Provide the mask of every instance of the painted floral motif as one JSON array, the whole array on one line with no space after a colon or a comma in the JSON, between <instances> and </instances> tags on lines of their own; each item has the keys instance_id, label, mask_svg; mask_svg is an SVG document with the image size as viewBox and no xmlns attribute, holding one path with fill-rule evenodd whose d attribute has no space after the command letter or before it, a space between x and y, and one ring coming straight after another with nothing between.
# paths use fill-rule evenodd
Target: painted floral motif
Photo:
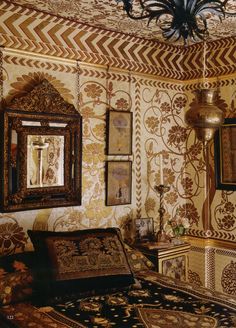
<instances>
[{"instance_id":1,"label":"painted floral motif","mask_svg":"<svg viewBox=\"0 0 236 328\"><path fill-rule=\"evenodd\" d=\"M181 109L185 107L187 102L187 101L186 97L179 96L181 97L176 97L174 101L174 105L176 108Z\"/></svg>"},{"instance_id":2,"label":"painted floral motif","mask_svg":"<svg viewBox=\"0 0 236 328\"><path fill-rule=\"evenodd\" d=\"M164 183L168 185L172 185L173 184L175 180L175 176L174 172L171 169L165 168L163 170L163 175Z\"/></svg>"},{"instance_id":3,"label":"painted floral motif","mask_svg":"<svg viewBox=\"0 0 236 328\"><path fill-rule=\"evenodd\" d=\"M10 223L5 223L0 225L0 244L1 254L5 254L14 253L18 248L22 250L24 249L27 239L24 232L22 227L21 227L16 223L12 223L8 222Z\"/></svg>"},{"instance_id":4,"label":"painted floral motif","mask_svg":"<svg viewBox=\"0 0 236 328\"><path fill-rule=\"evenodd\" d=\"M193 190L193 182L191 178L187 177L186 177L182 179L181 182L181 183L186 194L187 195L191 195Z\"/></svg>"},{"instance_id":5,"label":"painted floral motif","mask_svg":"<svg viewBox=\"0 0 236 328\"><path fill-rule=\"evenodd\" d=\"M235 209L235 207L233 203L228 201L228 202L225 203L224 207L226 212L228 212L233 213Z\"/></svg>"},{"instance_id":6,"label":"painted floral motif","mask_svg":"<svg viewBox=\"0 0 236 328\"><path fill-rule=\"evenodd\" d=\"M173 192L170 192L166 194L165 199L166 203L171 205L175 204L178 198L178 197L177 193Z\"/></svg>"},{"instance_id":7,"label":"painted floral motif","mask_svg":"<svg viewBox=\"0 0 236 328\"><path fill-rule=\"evenodd\" d=\"M102 140L104 138L105 132L105 124L103 123L99 124L95 124L97 125L93 128L93 133L94 133L96 137Z\"/></svg>"},{"instance_id":8,"label":"painted floral motif","mask_svg":"<svg viewBox=\"0 0 236 328\"><path fill-rule=\"evenodd\" d=\"M99 98L101 96L102 92L102 88L98 85L94 83L90 84L88 84L85 88L84 90L87 96L87 97L95 99L93 98Z\"/></svg>"},{"instance_id":9,"label":"painted floral motif","mask_svg":"<svg viewBox=\"0 0 236 328\"><path fill-rule=\"evenodd\" d=\"M151 133L155 133L158 127L159 123L159 119L153 116L151 116L147 118L145 123L146 123L147 126Z\"/></svg>"},{"instance_id":10,"label":"painted floral motif","mask_svg":"<svg viewBox=\"0 0 236 328\"><path fill-rule=\"evenodd\" d=\"M235 223L235 218L231 215L225 215L221 220L221 228L225 229L223 230L228 230L234 227Z\"/></svg>"},{"instance_id":11,"label":"painted floral motif","mask_svg":"<svg viewBox=\"0 0 236 328\"><path fill-rule=\"evenodd\" d=\"M178 149L180 149L180 145L184 143L186 141L187 137L186 129L180 126L173 126L169 131L168 138L168 143L172 146L174 146Z\"/></svg>"},{"instance_id":12,"label":"painted floral motif","mask_svg":"<svg viewBox=\"0 0 236 328\"><path fill-rule=\"evenodd\" d=\"M171 111L171 107L169 103L165 102L163 102L160 107L162 112L167 114L168 113Z\"/></svg>"},{"instance_id":13,"label":"painted floral motif","mask_svg":"<svg viewBox=\"0 0 236 328\"><path fill-rule=\"evenodd\" d=\"M156 205L156 201L152 198L147 198L146 202L145 203L145 209L147 213L150 211L154 211Z\"/></svg>"},{"instance_id":14,"label":"painted floral motif","mask_svg":"<svg viewBox=\"0 0 236 328\"><path fill-rule=\"evenodd\" d=\"M116 102L116 106L118 110L127 110L129 107L128 101L126 99L122 98L118 99Z\"/></svg>"},{"instance_id":15,"label":"painted floral motif","mask_svg":"<svg viewBox=\"0 0 236 328\"><path fill-rule=\"evenodd\" d=\"M81 115L83 116L83 120L84 119L92 118L95 114L92 108L88 106L86 106L81 109Z\"/></svg>"},{"instance_id":16,"label":"painted floral motif","mask_svg":"<svg viewBox=\"0 0 236 328\"><path fill-rule=\"evenodd\" d=\"M91 200L87 206L86 207L85 213L84 213L86 217L93 221L94 226L100 226L100 222L110 216L112 212L112 209L104 206L104 201L102 200Z\"/></svg>"},{"instance_id":17,"label":"painted floral motif","mask_svg":"<svg viewBox=\"0 0 236 328\"><path fill-rule=\"evenodd\" d=\"M201 281L200 277L198 273L194 272L193 271L189 269L188 272L188 279L189 283L194 284L198 286L202 286L203 285Z\"/></svg>"},{"instance_id":18,"label":"painted floral motif","mask_svg":"<svg viewBox=\"0 0 236 328\"><path fill-rule=\"evenodd\" d=\"M196 207L192 204L190 203L186 203L178 208L178 215L183 218L187 218L192 226L193 222L194 223L197 225L198 225L200 218L197 211Z\"/></svg>"},{"instance_id":19,"label":"painted floral motif","mask_svg":"<svg viewBox=\"0 0 236 328\"><path fill-rule=\"evenodd\" d=\"M192 160L197 160L199 155L201 154L202 148L202 144L199 142L197 142L197 143L191 146L189 150L189 155L190 155Z\"/></svg>"},{"instance_id":20,"label":"painted floral motif","mask_svg":"<svg viewBox=\"0 0 236 328\"><path fill-rule=\"evenodd\" d=\"M85 145L83 149L83 158L86 164L95 165L99 164L104 161L104 146L103 144L95 143L90 143L92 144Z\"/></svg>"},{"instance_id":21,"label":"painted floral motif","mask_svg":"<svg viewBox=\"0 0 236 328\"><path fill-rule=\"evenodd\" d=\"M216 206L214 213L215 218L218 228L222 230L229 231L234 231L236 228L236 207L233 202L232 203L229 199L230 191L222 191L222 199L221 203Z\"/></svg>"},{"instance_id":22,"label":"painted floral motif","mask_svg":"<svg viewBox=\"0 0 236 328\"><path fill-rule=\"evenodd\" d=\"M223 269L221 279L221 284L224 292L228 294L233 295L235 296L236 292L235 274L236 272L236 262L232 261Z\"/></svg>"},{"instance_id":23,"label":"painted floral motif","mask_svg":"<svg viewBox=\"0 0 236 328\"><path fill-rule=\"evenodd\" d=\"M80 227L82 219L82 212L78 210L76 210L72 208L73 209L69 209L63 213L62 218L60 215L57 219L56 218L53 226L53 230L56 231L71 231L76 230Z\"/></svg>"}]
</instances>

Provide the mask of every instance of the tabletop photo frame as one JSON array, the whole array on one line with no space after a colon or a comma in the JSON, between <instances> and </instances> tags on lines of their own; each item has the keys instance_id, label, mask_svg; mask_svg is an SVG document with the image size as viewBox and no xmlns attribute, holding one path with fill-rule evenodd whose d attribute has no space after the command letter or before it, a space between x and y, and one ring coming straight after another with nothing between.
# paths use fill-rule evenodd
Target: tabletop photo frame
<instances>
[{"instance_id":1,"label":"tabletop photo frame","mask_svg":"<svg viewBox=\"0 0 236 328\"><path fill-rule=\"evenodd\" d=\"M149 241L153 240L154 234L154 222L153 218L140 218L135 220L136 239L138 241Z\"/></svg>"},{"instance_id":2,"label":"tabletop photo frame","mask_svg":"<svg viewBox=\"0 0 236 328\"><path fill-rule=\"evenodd\" d=\"M107 113L107 146L106 144L107 155L132 155L132 112L119 111L115 110L109 110Z\"/></svg>"}]
</instances>

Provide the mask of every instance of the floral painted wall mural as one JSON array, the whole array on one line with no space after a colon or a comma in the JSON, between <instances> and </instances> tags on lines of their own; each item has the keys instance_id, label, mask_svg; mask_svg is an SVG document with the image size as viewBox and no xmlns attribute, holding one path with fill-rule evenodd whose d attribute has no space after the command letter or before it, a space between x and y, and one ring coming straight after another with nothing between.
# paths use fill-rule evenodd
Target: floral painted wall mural
<instances>
[{"instance_id":1,"label":"floral painted wall mural","mask_svg":"<svg viewBox=\"0 0 236 328\"><path fill-rule=\"evenodd\" d=\"M74 104L83 117L82 194L82 205L77 207L56 208L14 213L1 213L0 232L0 240L1 254L8 254L29 249L33 246L28 241L27 229L67 231L97 227L119 226L126 239L130 240L134 235L134 218L153 217L156 232L159 224L159 196L154 189L161 182L161 175L170 189L164 196L165 222L179 216L188 219L191 226L188 232L191 236L204 237L210 236L226 240L233 240L236 231L234 192L214 190L214 148L213 142L206 147L196 139L195 133L184 123L184 114L193 100L194 83L187 88L180 83L166 83L158 78L136 75L130 72L114 71L106 67L93 67L64 60L60 62L47 58L40 58L19 54L12 54L4 50L3 61L3 95L6 103L14 96L28 90L43 78L47 78L66 100ZM105 206L105 164L107 160L112 160L117 157L106 155L106 112L113 109L123 111L131 111L133 115L133 154L126 156L119 156L119 160L132 160L132 203L118 206ZM219 103L229 117L235 115L235 79L224 78L221 83ZM193 267L188 276L195 281L204 282L204 274ZM160 155L163 161L160 166ZM201 256L206 256L202 251ZM208 189L205 188L208 181Z\"/></svg>"}]
</instances>

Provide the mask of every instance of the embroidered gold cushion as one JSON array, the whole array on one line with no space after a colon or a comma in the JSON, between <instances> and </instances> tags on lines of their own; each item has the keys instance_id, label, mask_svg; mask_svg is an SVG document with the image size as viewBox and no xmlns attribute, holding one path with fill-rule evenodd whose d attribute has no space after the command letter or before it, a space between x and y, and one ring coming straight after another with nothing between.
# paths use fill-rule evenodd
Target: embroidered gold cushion
<instances>
[{"instance_id":1,"label":"embroidered gold cushion","mask_svg":"<svg viewBox=\"0 0 236 328\"><path fill-rule=\"evenodd\" d=\"M126 255L119 229L115 228L109 228L105 229L92 229L69 232L60 232L38 231L29 230L28 232L36 252L34 274L36 294L37 301L41 303L47 298L52 299L57 299L63 296L87 292L97 292L122 287L128 286L134 283L133 275L128 261Z\"/></svg>"},{"instance_id":2,"label":"embroidered gold cushion","mask_svg":"<svg viewBox=\"0 0 236 328\"><path fill-rule=\"evenodd\" d=\"M155 265L144 255L138 250L126 244L125 243L125 248L127 256L133 272L138 272L142 270L155 270Z\"/></svg>"}]
</instances>

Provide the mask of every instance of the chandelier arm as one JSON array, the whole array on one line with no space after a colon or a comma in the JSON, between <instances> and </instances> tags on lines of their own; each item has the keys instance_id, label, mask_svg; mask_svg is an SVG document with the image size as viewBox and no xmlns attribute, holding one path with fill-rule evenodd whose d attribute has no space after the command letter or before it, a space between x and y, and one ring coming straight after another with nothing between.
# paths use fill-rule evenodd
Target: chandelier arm
<instances>
[{"instance_id":1,"label":"chandelier arm","mask_svg":"<svg viewBox=\"0 0 236 328\"><path fill-rule=\"evenodd\" d=\"M126 11L127 14L129 18L133 19L134 20L140 20L150 18L150 14L148 14L141 16L143 15L139 16L133 16L130 12Z\"/></svg>"},{"instance_id":2,"label":"chandelier arm","mask_svg":"<svg viewBox=\"0 0 236 328\"><path fill-rule=\"evenodd\" d=\"M229 16L236 17L236 11L235 13L225 12L224 11L224 16Z\"/></svg>"},{"instance_id":3,"label":"chandelier arm","mask_svg":"<svg viewBox=\"0 0 236 328\"><path fill-rule=\"evenodd\" d=\"M141 12L133 14L133 8L134 0L116 0L117 3L122 2L124 6L123 7L129 17L135 20L148 19L148 24L155 19L162 32L163 37L168 40L174 38L177 42L181 37L184 41L184 45L188 45L188 39L195 41L204 40L209 33L207 24L208 22L208 14L210 13L218 17L220 21L227 16L235 17L236 13L232 13L224 11L229 0L139 0ZM158 22L163 15L171 16L172 20L168 19L160 23Z\"/></svg>"},{"instance_id":4,"label":"chandelier arm","mask_svg":"<svg viewBox=\"0 0 236 328\"><path fill-rule=\"evenodd\" d=\"M150 14L150 17L148 21L148 26L153 19L157 20L156 21L156 24L158 24L158 22L162 15L168 14L164 11L159 11L158 15L153 13L154 14Z\"/></svg>"},{"instance_id":5,"label":"chandelier arm","mask_svg":"<svg viewBox=\"0 0 236 328\"><path fill-rule=\"evenodd\" d=\"M196 14L200 11L206 10L209 11L213 12L216 11L221 11L219 12L224 13L224 6L221 1L217 0L203 0L196 4L196 5L194 9L193 8L193 13Z\"/></svg>"},{"instance_id":6,"label":"chandelier arm","mask_svg":"<svg viewBox=\"0 0 236 328\"><path fill-rule=\"evenodd\" d=\"M193 12L194 9L196 5L197 1L198 0L194 0L191 2L192 1L188 1L186 8L190 13Z\"/></svg>"},{"instance_id":7,"label":"chandelier arm","mask_svg":"<svg viewBox=\"0 0 236 328\"><path fill-rule=\"evenodd\" d=\"M195 15L200 11L201 11L205 8L212 8L212 1L210 0L209 1L205 0L200 0L200 2L197 2L195 6L192 8L192 12L190 12L194 15ZM219 3L216 2L218 1L214 1L217 6L221 7Z\"/></svg>"}]
</instances>

